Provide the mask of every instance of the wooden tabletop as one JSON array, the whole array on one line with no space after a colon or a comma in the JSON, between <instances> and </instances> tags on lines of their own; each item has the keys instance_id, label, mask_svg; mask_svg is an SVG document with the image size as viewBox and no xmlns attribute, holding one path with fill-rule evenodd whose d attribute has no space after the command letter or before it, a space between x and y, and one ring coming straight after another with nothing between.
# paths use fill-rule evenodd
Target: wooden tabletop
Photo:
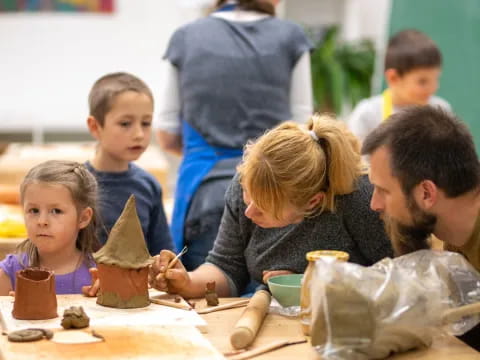
<instances>
[{"instance_id":1,"label":"wooden tabletop","mask_svg":"<svg viewBox=\"0 0 480 360\"><path fill-rule=\"evenodd\" d=\"M54 343L46 340L30 343L8 343L6 336L0 336L0 358L4 360L18 359L12 355L7 354L20 354L26 351L30 354L29 359L36 359L34 354L39 353L39 349L50 351L59 358L63 358L71 360L76 359L78 355L86 359L91 359L93 355L100 352L103 359L108 358L115 347L109 344L98 345L100 343L68 345ZM410 352L392 357L390 359L401 360L441 360L445 359L468 360L480 359L480 354L454 337L450 336L435 337L432 348L424 350ZM204 335L221 354L233 350L229 342L229 335L234 325L242 313L244 308L237 308L201 315L208 323L208 331ZM285 317L274 314L268 314L252 348L269 343L275 340L288 339L297 339L303 337L298 319ZM115 339L115 344L126 344L133 339L143 343L136 346L137 351L136 355L146 355L142 357L128 357L129 359L146 358L159 351L159 358L164 354L165 349L157 351L151 342L155 343L154 334L161 331L151 327L142 330L152 336L138 336L138 329L129 328L115 329L102 329L106 333L111 334ZM286 347L255 357L255 359L262 360L320 359L311 346L306 343ZM176 351L175 358L191 358L187 351L184 357ZM205 300L198 300L197 308L204 307ZM234 301L239 299L220 299L224 302ZM122 358L120 353L116 352L116 358ZM131 356L131 348L125 350ZM188 337L187 330L183 335ZM58 357L58 354L65 354L64 356Z\"/></svg>"},{"instance_id":2,"label":"wooden tabletop","mask_svg":"<svg viewBox=\"0 0 480 360\"><path fill-rule=\"evenodd\" d=\"M476 360L480 359L480 353L479 353L453 336L446 335L436 337L431 349L414 351L403 354L390 357L390 359L401 360L453 360ZM232 350L229 340L229 335L238 318L241 316L243 309L239 308L202 315L208 324L208 333L203 335L221 352L224 353ZM302 337L302 332L298 319L285 317L280 315L272 314L268 314L252 347L267 344L275 340L284 339L297 339ZM258 360L269 360L314 359L318 360L320 358L309 344L305 343L304 344L292 345L255 357Z\"/></svg>"}]
</instances>

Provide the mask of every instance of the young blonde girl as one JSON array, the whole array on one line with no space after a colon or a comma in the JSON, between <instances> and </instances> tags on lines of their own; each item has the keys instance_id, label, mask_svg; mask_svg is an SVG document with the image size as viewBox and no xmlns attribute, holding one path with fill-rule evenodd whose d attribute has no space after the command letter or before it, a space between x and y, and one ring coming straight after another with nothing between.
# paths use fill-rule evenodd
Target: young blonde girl
<instances>
[{"instance_id":1,"label":"young blonde girl","mask_svg":"<svg viewBox=\"0 0 480 360\"><path fill-rule=\"evenodd\" d=\"M23 209L28 238L19 245L15 254L9 254L0 264L0 295L7 295L10 291L14 291L16 282L15 275L17 271L27 267L41 267L55 272L56 294L82 293L82 286L89 286L93 280L88 269L95 266L91 254L98 249L97 232L97 184L95 178L83 165L76 162L51 160L38 165L31 169L24 179L20 187L21 203Z\"/></svg>"},{"instance_id":2,"label":"young blonde girl","mask_svg":"<svg viewBox=\"0 0 480 360\"><path fill-rule=\"evenodd\" d=\"M269 131L255 142L247 146L242 163L226 195L226 204L219 232L214 245L204 264L192 272L187 272L179 261L172 269L166 270L167 265L176 254L163 250L152 267L152 285L159 289L177 293L187 297L202 296L207 281L216 281L219 296L236 296L245 292L246 287L252 280L258 283L265 282L269 277L284 273L303 273L307 264L305 253L314 250L341 250L349 252L351 261L367 266L393 253L380 218L369 206L373 188L363 170L357 141L341 122L326 116L313 116L306 127L292 122L286 122Z\"/></svg>"}]
</instances>

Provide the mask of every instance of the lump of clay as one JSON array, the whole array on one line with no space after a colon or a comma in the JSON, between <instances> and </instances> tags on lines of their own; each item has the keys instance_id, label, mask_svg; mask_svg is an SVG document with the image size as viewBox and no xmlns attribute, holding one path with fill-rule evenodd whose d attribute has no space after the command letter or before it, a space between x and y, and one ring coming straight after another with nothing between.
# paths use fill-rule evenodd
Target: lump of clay
<instances>
[{"instance_id":1,"label":"lump of clay","mask_svg":"<svg viewBox=\"0 0 480 360\"><path fill-rule=\"evenodd\" d=\"M76 328L76 329L88 327L89 325L89 318L81 306L79 307L73 306L69 308L64 310L63 318L61 322L61 326L65 329Z\"/></svg>"},{"instance_id":2,"label":"lump of clay","mask_svg":"<svg viewBox=\"0 0 480 360\"><path fill-rule=\"evenodd\" d=\"M15 331L8 334L8 340L12 342L28 342L40 340L44 338L50 340L53 336L53 332L47 329L33 328L30 329L24 329Z\"/></svg>"},{"instance_id":3,"label":"lump of clay","mask_svg":"<svg viewBox=\"0 0 480 360\"><path fill-rule=\"evenodd\" d=\"M207 282L206 286L205 297L208 306L217 306L219 303L218 296L216 292L216 285L215 281L211 281L213 282Z\"/></svg>"},{"instance_id":4,"label":"lump of clay","mask_svg":"<svg viewBox=\"0 0 480 360\"><path fill-rule=\"evenodd\" d=\"M464 288L460 289L458 280L454 279L460 268L463 278L478 278L471 266L462 259L461 255L430 252L425 250L394 259L385 259L369 267L346 263L327 264L320 261L316 263L311 288L312 310L311 343L322 356L356 360L371 359L383 359L395 353L432 346L432 328L442 326L442 315L447 309L462 305L458 299L464 299L471 289L464 285L476 282L470 281L463 284Z\"/></svg>"},{"instance_id":5,"label":"lump of clay","mask_svg":"<svg viewBox=\"0 0 480 360\"><path fill-rule=\"evenodd\" d=\"M100 284L97 300L97 304L118 308L138 308L150 305L148 290L148 267L152 261L146 245L141 225L136 211L135 198L132 194L128 200L120 216L113 227L104 246L93 255L97 265Z\"/></svg>"},{"instance_id":6,"label":"lump of clay","mask_svg":"<svg viewBox=\"0 0 480 360\"><path fill-rule=\"evenodd\" d=\"M16 278L15 299L12 314L14 318L24 320L40 320L49 319L57 317L57 302L55 288L55 277L53 272L37 268L28 268L26 269L17 271Z\"/></svg>"}]
</instances>

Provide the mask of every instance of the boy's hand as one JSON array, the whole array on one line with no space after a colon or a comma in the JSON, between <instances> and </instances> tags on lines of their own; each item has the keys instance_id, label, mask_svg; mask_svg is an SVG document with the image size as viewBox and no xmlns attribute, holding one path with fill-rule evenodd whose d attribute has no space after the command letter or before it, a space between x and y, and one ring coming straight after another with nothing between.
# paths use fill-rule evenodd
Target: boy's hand
<instances>
[{"instance_id":1,"label":"boy's hand","mask_svg":"<svg viewBox=\"0 0 480 360\"><path fill-rule=\"evenodd\" d=\"M100 288L100 281L98 277L98 269L96 268L90 268L89 271L91 275L92 279L92 285L84 286L82 288L82 294L88 297L93 297L97 296L97 294Z\"/></svg>"},{"instance_id":2,"label":"boy's hand","mask_svg":"<svg viewBox=\"0 0 480 360\"><path fill-rule=\"evenodd\" d=\"M167 270L168 264L177 256L172 252L168 250L162 250L159 255L154 257L154 261L150 268L149 279L150 286L155 288L158 290L174 294L183 294L188 288L190 281L189 275L181 261L177 261L173 267Z\"/></svg>"},{"instance_id":3,"label":"boy's hand","mask_svg":"<svg viewBox=\"0 0 480 360\"><path fill-rule=\"evenodd\" d=\"M262 274L263 276L263 282L266 284L269 278L280 275L295 274L291 271L287 270L274 270L268 271L270 270L264 270Z\"/></svg>"}]
</instances>

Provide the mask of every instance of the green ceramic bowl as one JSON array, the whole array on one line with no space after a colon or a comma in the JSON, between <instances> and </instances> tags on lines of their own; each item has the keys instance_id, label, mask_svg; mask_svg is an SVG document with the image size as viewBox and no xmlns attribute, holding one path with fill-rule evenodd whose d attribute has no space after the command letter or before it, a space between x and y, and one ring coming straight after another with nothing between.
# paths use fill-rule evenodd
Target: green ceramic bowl
<instances>
[{"instance_id":1,"label":"green ceramic bowl","mask_svg":"<svg viewBox=\"0 0 480 360\"><path fill-rule=\"evenodd\" d=\"M269 289L273 296L283 307L296 306L300 306L300 296L301 282L304 274L289 274L287 275L282 275L271 277L268 281L268 285Z\"/></svg>"}]
</instances>

